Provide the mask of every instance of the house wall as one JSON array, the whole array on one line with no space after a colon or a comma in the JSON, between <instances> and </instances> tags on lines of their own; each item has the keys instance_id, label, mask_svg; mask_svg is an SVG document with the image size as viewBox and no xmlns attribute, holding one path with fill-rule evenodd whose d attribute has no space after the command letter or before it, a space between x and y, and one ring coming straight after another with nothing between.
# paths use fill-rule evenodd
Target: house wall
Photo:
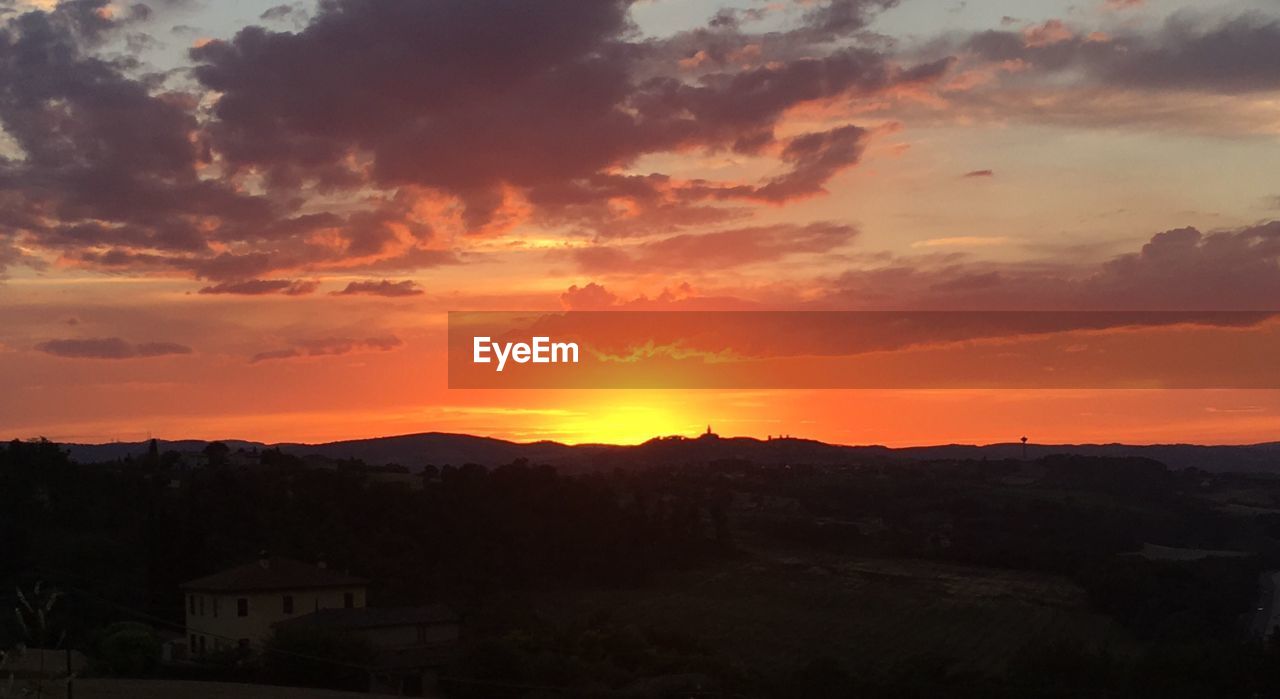
<instances>
[{"instance_id":1,"label":"house wall","mask_svg":"<svg viewBox=\"0 0 1280 699\"><path fill-rule=\"evenodd\" d=\"M362 630L361 635L375 648L385 649L402 648L423 645L429 646L453 643L459 639L459 626L455 623L439 623L437 624L390 626Z\"/></svg>"},{"instance_id":2,"label":"house wall","mask_svg":"<svg viewBox=\"0 0 1280 699\"><path fill-rule=\"evenodd\" d=\"M373 648L399 648L413 646L419 643L418 631L416 626L403 626L383 627L361 630L361 634Z\"/></svg>"},{"instance_id":3,"label":"house wall","mask_svg":"<svg viewBox=\"0 0 1280 699\"><path fill-rule=\"evenodd\" d=\"M353 607L365 607L365 587L349 587L305 590L285 590L266 592L209 592L187 591L186 612L187 642L193 655L201 653L200 640L204 639L204 652L211 652L223 648L235 648L241 639L248 639L251 644L259 645L271 635L274 623L312 613L321 609L344 608L345 594L350 593L353 598ZM240 599L248 599L248 615L243 617L238 615L238 603ZM285 614L283 600L286 595L293 596L293 614Z\"/></svg>"}]
</instances>

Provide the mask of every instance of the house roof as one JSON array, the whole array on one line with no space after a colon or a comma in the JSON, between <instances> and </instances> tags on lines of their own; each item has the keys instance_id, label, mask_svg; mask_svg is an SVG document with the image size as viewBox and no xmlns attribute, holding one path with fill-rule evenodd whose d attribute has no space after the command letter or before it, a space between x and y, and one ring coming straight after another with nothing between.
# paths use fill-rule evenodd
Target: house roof
<instances>
[{"instance_id":1,"label":"house roof","mask_svg":"<svg viewBox=\"0 0 1280 699\"><path fill-rule=\"evenodd\" d=\"M368 607L347 609L323 609L307 615L276 623L277 627L337 630L347 630L454 623L458 621L458 616L450 607L441 604L419 607L393 608Z\"/></svg>"},{"instance_id":2,"label":"house roof","mask_svg":"<svg viewBox=\"0 0 1280 699\"><path fill-rule=\"evenodd\" d=\"M360 586L368 585L367 580L321 566L281 557L270 557L186 582L181 585L182 589L210 591L239 591L305 589Z\"/></svg>"}]
</instances>

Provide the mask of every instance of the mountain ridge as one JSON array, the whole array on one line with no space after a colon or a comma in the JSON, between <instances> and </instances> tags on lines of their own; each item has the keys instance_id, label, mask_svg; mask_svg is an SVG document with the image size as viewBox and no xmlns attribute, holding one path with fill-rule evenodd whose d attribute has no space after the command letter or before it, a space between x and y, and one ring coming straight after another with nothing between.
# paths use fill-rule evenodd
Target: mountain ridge
<instances>
[{"instance_id":1,"label":"mountain ridge","mask_svg":"<svg viewBox=\"0 0 1280 699\"><path fill-rule=\"evenodd\" d=\"M288 454L339 459L360 459L372 465L395 463L416 470L428 465L475 463L492 467L522 458L574 471L638 465L656 460L668 463L699 462L722 459L744 459L768 464L809 463L835 463L848 460L921 461L949 459L1022 459L1024 445L1016 441L988 444L947 444L900 447L832 444L803 438L759 439L751 437L659 437L638 445L568 444L547 440L523 443L491 437L443 432L418 433L316 443L290 442L269 443L244 440L157 440L161 451L197 452L211 441L221 441L233 450L278 448ZM1175 469L1194 467L1217 472L1280 472L1280 441L1243 445L1202 445L1185 443L1137 445L1117 443L1025 444L1026 458L1037 458L1052 454L1151 458ZM94 444L62 444L74 460L82 462L110 461L146 453L149 441Z\"/></svg>"}]
</instances>

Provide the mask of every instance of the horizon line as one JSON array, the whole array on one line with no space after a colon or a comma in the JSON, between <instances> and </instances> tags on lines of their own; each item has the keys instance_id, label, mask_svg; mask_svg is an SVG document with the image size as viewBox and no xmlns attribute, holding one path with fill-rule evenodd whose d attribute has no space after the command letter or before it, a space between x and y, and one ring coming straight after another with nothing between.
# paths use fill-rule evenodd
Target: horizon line
<instances>
[{"instance_id":1,"label":"horizon line","mask_svg":"<svg viewBox=\"0 0 1280 699\"><path fill-rule=\"evenodd\" d=\"M622 443L598 441L563 441L552 439L540 439L524 441L488 435L428 430L424 431L319 441L266 441L241 437L230 437L211 439L192 437L172 439L154 436L135 440L77 441L51 438L38 435L27 437L11 437L3 441L33 442L43 439L54 444L84 446L108 446L114 444L144 444L154 439L160 442L242 442L269 447L287 445L314 446L434 435L489 440L521 446L541 444L554 444L567 447L637 447L656 440L678 438L696 442L705 432L694 435L674 434L656 435L638 443ZM716 435L719 440L747 440L765 443L772 441L790 441L809 442L834 447L889 450L894 451L946 447L963 447L984 448L1004 446L1023 447L1023 443L1017 440L990 442L942 442L920 443L898 446L876 443L849 444L791 435L769 436L765 438L749 435ZM1025 447L1085 447L1108 446L1148 447L1175 446L1216 448L1231 447L1251 447L1280 444L1280 440L1253 442L1154 442L1117 440L1104 442L1078 442L1064 441L1042 442L1027 441Z\"/></svg>"}]
</instances>

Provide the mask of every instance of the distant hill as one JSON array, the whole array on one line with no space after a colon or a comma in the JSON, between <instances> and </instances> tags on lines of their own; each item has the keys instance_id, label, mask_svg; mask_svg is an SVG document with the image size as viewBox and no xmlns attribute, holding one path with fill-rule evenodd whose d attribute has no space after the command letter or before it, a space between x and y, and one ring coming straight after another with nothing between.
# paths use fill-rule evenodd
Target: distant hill
<instances>
[{"instance_id":1,"label":"distant hill","mask_svg":"<svg viewBox=\"0 0 1280 699\"><path fill-rule=\"evenodd\" d=\"M287 443L276 445L284 452L301 456L316 455L334 459L359 458L370 464L396 463L413 468L420 468L428 464L436 465L474 463L491 466L509 463L519 458L541 463L560 463L575 456L610 447L586 445L573 446L547 441L523 444L485 437L435 432L336 442L314 445Z\"/></svg>"},{"instance_id":2,"label":"distant hill","mask_svg":"<svg viewBox=\"0 0 1280 699\"><path fill-rule=\"evenodd\" d=\"M289 454L337 459L358 458L372 465L395 463L417 470L429 464L436 465L474 463L492 467L524 458L532 462L549 464L570 472L633 467L653 463L690 464L725 459L742 459L764 464L826 464L853 461L887 463L900 460L987 459L1021 458L1023 447L1020 443L981 445L939 445L895 449L882 446L843 446L802 439L706 438L663 438L632 446L590 444L570 445L547 441L524 444L484 437L436 432L314 444L289 443L269 444L237 440L222 440L234 450L277 447ZM1143 457L1159 461L1174 469L1194 467L1213 472L1280 472L1280 442L1243 446L1085 444L1081 445L1026 445L1028 459L1054 454L1118 457ZM74 460L85 463L107 461L145 454L148 442L64 445ZM159 441L161 451L199 452L207 443L199 440Z\"/></svg>"},{"instance_id":3,"label":"distant hill","mask_svg":"<svg viewBox=\"0 0 1280 699\"><path fill-rule=\"evenodd\" d=\"M443 433L421 433L415 434L314 444L292 443L267 443L238 440L220 440L234 451L275 448L296 456L317 456L329 459L360 459L373 465L394 463L417 469L430 464L436 465L474 463L490 466L508 463L519 458L546 463L563 463L596 450L628 448L623 447L580 445L573 446L552 442L538 442L523 444L485 437ZM107 461L144 455L149 447L149 441L137 442L115 442L103 444L62 444L73 460L84 463ZM157 440L160 451L198 452L210 442L197 440Z\"/></svg>"},{"instance_id":4,"label":"distant hill","mask_svg":"<svg viewBox=\"0 0 1280 699\"><path fill-rule=\"evenodd\" d=\"M1250 445L1217 445L1170 444L1164 445L1089 444L1044 445L1027 444L1027 456L1033 458L1053 454L1069 454L1106 457L1141 457L1158 461L1173 469L1197 468L1212 472L1280 472L1280 441ZM1021 443L1002 443L982 446L962 445L948 445L906 448L893 451L897 454L916 459L992 459L1019 458L1022 452Z\"/></svg>"},{"instance_id":5,"label":"distant hill","mask_svg":"<svg viewBox=\"0 0 1280 699\"><path fill-rule=\"evenodd\" d=\"M148 451L149 441L141 442L114 442L99 444L82 444L64 443L60 445L66 450L74 461L85 463L111 461L128 457L144 455ZM200 451L210 442L201 440L157 440L161 451L196 452ZM220 440L233 450L242 449L264 448L263 443L239 440Z\"/></svg>"}]
</instances>

